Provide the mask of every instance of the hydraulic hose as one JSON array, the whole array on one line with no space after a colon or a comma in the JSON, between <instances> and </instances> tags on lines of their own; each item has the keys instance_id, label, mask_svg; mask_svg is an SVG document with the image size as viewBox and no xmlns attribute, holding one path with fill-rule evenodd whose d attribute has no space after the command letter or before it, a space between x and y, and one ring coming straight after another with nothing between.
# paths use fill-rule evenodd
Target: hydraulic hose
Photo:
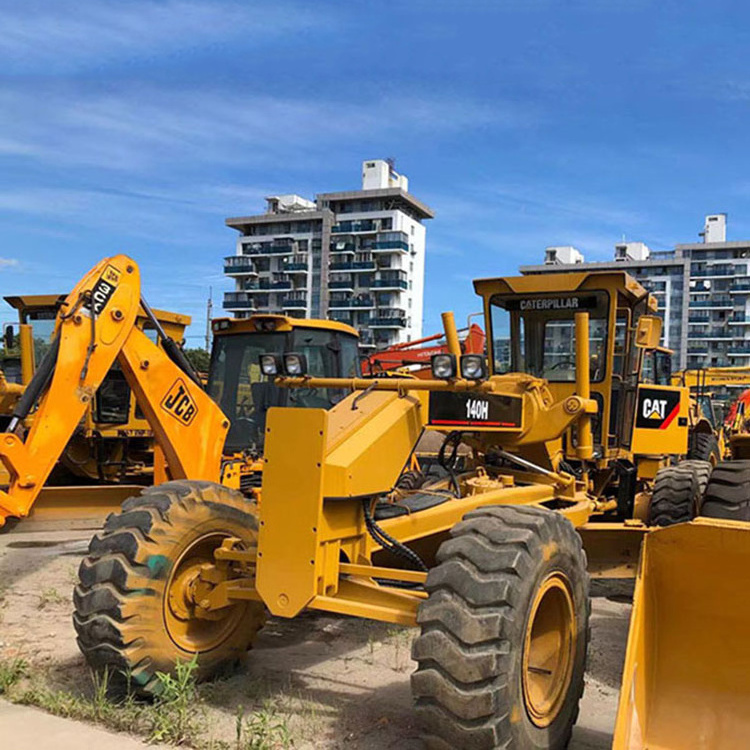
<instances>
[{"instance_id":1,"label":"hydraulic hose","mask_svg":"<svg viewBox=\"0 0 750 750\"><path fill-rule=\"evenodd\" d=\"M168 358L200 387L204 387L195 369L189 361L180 347L172 338L168 336L163 327L156 317L144 298L141 297L140 303L149 321L157 333L162 343L162 348Z\"/></svg>"},{"instance_id":2,"label":"hydraulic hose","mask_svg":"<svg viewBox=\"0 0 750 750\"><path fill-rule=\"evenodd\" d=\"M59 333L53 341L16 406L13 412L7 431L15 433L17 427L28 415L38 400L48 387L55 369L58 357L60 344L60 338Z\"/></svg>"}]
</instances>

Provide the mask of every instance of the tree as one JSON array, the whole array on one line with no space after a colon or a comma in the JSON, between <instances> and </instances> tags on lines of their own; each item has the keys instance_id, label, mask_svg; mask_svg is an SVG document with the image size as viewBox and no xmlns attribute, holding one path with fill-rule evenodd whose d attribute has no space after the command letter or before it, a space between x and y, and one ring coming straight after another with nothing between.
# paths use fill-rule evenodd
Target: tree
<instances>
[{"instance_id":1,"label":"tree","mask_svg":"<svg viewBox=\"0 0 750 750\"><path fill-rule=\"evenodd\" d=\"M186 348L184 352L188 360L197 371L202 373L206 373L209 371L210 353L203 348Z\"/></svg>"}]
</instances>

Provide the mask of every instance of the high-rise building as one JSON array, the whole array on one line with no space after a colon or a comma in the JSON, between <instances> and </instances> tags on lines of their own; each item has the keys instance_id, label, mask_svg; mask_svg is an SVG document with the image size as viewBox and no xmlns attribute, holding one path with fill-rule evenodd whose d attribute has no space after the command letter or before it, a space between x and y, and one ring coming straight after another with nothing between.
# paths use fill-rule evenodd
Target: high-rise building
<instances>
[{"instance_id":1,"label":"high-rise building","mask_svg":"<svg viewBox=\"0 0 750 750\"><path fill-rule=\"evenodd\" d=\"M626 270L656 296L664 322L662 343L675 351L677 367L750 366L750 241L726 241L726 213L706 216L704 229L700 234L703 242L677 245L673 251L653 252L642 242L616 244L614 261L586 262L580 252L570 247L546 249L544 265L523 266L520 270L523 274L558 272L577 270Z\"/></svg>"},{"instance_id":2,"label":"high-rise building","mask_svg":"<svg viewBox=\"0 0 750 750\"><path fill-rule=\"evenodd\" d=\"M313 202L295 194L268 196L266 213L226 220L226 224L240 233L235 254L224 259L224 273L235 281L235 291L225 293L223 307L237 317L258 313L279 313L297 317L330 318L347 323L359 329L362 346L382 348L422 336L425 248L425 220L434 217L432 210L409 193L407 177L396 172L390 161L374 160L362 162L362 190L318 194Z\"/></svg>"}]
</instances>

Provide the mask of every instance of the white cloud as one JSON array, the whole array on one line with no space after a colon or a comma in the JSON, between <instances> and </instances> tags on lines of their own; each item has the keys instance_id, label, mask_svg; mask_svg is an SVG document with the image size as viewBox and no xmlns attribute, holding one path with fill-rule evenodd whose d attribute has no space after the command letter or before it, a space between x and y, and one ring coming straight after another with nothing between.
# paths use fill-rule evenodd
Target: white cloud
<instances>
[{"instance_id":1,"label":"white cloud","mask_svg":"<svg viewBox=\"0 0 750 750\"><path fill-rule=\"evenodd\" d=\"M93 66L97 68L115 61L169 56L177 53L230 44L234 39L252 38L256 44L314 27L331 30L337 22L317 6L286 2L243 2L239 0L129 0L125 2L110 0L60 0L54 3L31 0L0 8L0 60L6 72L51 71L70 71Z\"/></svg>"},{"instance_id":2,"label":"white cloud","mask_svg":"<svg viewBox=\"0 0 750 750\"><path fill-rule=\"evenodd\" d=\"M369 147L380 138L406 142L415 137L429 137L434 140L489 126L501 129L523 127L531 116L513 105L417 94L371 98L364 101L314 98L285 98L216 89L167 90L154 87L131 86L109 93L58 87L22 87L0 91L0 155L36 159L46 164L86 166L135 172L170 163L181 169L197 165L282 167L286 175L297 160L309 159L315 153L326 158L348 146Z\"/></svg>"},{"instance_id":3,"label":"white cloud","mask_svg":"<svg viewBox=\"0 0 750 750\"><path fill-rule=\"evenodd\" d=\"M18 259L0 257L0 270L11 268L16 268L20 265Z\"/></svg>"}]
</instances>

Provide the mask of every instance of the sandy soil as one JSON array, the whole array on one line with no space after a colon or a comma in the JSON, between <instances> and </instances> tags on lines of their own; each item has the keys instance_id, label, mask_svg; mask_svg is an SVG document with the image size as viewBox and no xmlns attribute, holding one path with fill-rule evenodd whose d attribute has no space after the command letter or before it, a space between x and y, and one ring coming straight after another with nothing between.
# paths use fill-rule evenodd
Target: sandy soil
<instances>
[{"instance_id":1,"label":"sandy soil","mask_svg":"<svg viewBox=\"0 0 750 750\"><path fill-rule=\"evenodd\" d=\"M236 711L265 709L274 712L288 724L297 748L420 749L413 720L409 683L412 630L340 617L310 614L292 621L272 620L263 631L243 670L229 679L207 686L203 691L210 737L233 740ZM44 672L49 685L76 691L89 684L88 673L76 645L71 619L71 594L79 561L87 546L88 532L23 532L20 527L12 533L0 535L0 660L22 655L38 672ZM586 686L581 713L570 747L574 750L591 750L610 747L629 617L629 585L598 586L594 588L592 631Z\"/></svg>"}]
</instances>

